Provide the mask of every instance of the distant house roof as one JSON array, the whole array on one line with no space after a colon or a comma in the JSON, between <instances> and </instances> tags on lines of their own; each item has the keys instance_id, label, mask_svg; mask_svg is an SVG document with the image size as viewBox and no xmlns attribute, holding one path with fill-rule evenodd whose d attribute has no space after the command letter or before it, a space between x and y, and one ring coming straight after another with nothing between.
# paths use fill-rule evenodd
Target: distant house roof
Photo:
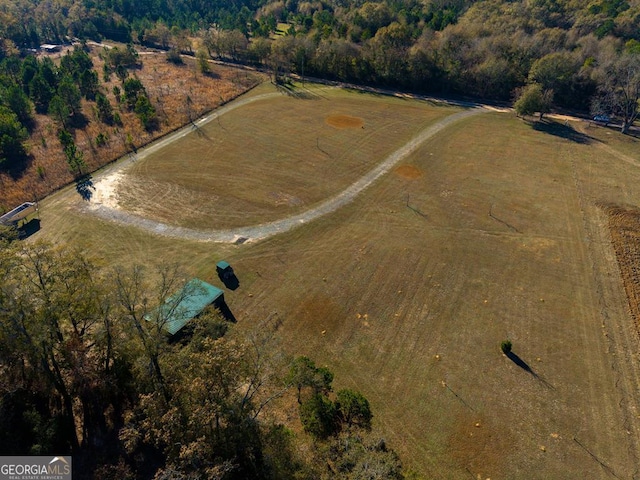
<instances>
[{"instance_id":1,"label":"distant house roof","mask_svg":"<svg viewBox=\"0 0 640 480\"><path fill-rule=\"evenodd\" d=\"M223 295L223 291L212 285L199 279L195 278L188 282L180 291L167 298L163 304L145 316L146 320L150 321L163 322L163 327L170 335L174 335L179 331L192 319L200 314L206 307L210 305L218 298Z\"/></svg>"},{"instance_id":2,"label":"distant house roof","mask_svg":"<svg viewBox=\"0 0 640 480\"><path fill-rule=\"evenodd\" d=\"M49 44L43 44L39 46L42 50L50 52L53 52L61 50L61 45Z\"/></svg>"}]
</instances>

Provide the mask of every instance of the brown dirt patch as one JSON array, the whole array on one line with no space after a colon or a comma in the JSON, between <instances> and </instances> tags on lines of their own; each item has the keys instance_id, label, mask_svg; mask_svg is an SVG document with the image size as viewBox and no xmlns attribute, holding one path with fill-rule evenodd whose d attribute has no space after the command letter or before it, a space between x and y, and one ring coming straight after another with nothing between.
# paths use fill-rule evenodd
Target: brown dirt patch
<instances>
[{"instance_id":1,"label":"brown dirt patch","mask_svg":"<svg viewBox=\"0 0 640 480\"><path fill-rule=\"evenodd\" d=\"M360 128L364 126L364 120L360 117L356 117L347 115L343 115L331 115L326 118L326 123L331 126L337 128Z\"/></svg>"},{"instance_id":2,"label":"brown dirt patch","mask_svg":"<svg viewBox=\"0 0 640 480\"><path fill-rule=\"evenodd\" d=\"M605 210L608 215L608 223L614 249L628 301L630 313L636 327L640 333L640 271L637 266L640 262L640 209L630 209L617 206L606 206Z\"/></svg>"},{"instance_id":3,"label":"brown dirt patch","mask_svg":"<svg viewBox=\"0 0 640 480\"><path fill-rule=\"evenodd\" d=\"M400 165L394 170L396 174L404 178L410 179L414 179L421 178L422 174L421 170L414 166L410 165Z\"/></svg>"}]
</instances>

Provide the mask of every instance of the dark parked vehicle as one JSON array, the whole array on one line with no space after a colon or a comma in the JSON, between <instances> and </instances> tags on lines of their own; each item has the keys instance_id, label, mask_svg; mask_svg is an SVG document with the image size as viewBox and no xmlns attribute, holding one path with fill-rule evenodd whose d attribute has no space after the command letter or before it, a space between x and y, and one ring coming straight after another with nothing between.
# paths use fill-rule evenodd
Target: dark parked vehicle
<instances>
[{"instance_id":1,"label":"dark parked vehicle","mask_svg":"<svg viewBox=\"0 0 640 480\"><path fill-rule=\"evenodd\" d=\"M604 123L606 125L605 126L609 124L611 121L611 120L610 116L602 114L600 114L593 117L593 120L600 123Z\"/></svg>"}]
</instances>

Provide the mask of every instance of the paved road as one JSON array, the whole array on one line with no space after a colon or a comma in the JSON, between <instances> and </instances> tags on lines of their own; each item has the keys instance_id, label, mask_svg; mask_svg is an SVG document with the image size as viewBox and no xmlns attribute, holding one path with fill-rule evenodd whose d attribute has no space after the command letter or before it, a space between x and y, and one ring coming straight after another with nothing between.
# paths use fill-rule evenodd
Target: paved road
<instances>
[{"instance_id":1,"label":"paved road","mask_svg":"<svg viewBox=\"0 0 640 480\"><path fill-rule=\"evenodd\" d=\"M287 231L332 212L351 201L364 190L388 171L400 161L415 151L419 146L451 124L467 117L486 111L482 108L473 108L446 117L422 131L404 145L390 155L378 165L342 192L313 208L299 214L275 221L257 225L224 230L198 230L175 226L159 222L99 203L89 202L84 208L88 211L102 218L123 224L135 226L165 236L213 242L240 243L258 241ZM238 108L249 103L280 95L278 92L237 100L194 122L196 126L190 125L166 137L139 151L131 161L136 161L153 153L174 141L190 133L193 129L211 121L233 109ZM94 185L99 189L101 181L127 167L129 163L125 162L117 164L101 173L94 175Z\"/></svg>"}]
</instances>

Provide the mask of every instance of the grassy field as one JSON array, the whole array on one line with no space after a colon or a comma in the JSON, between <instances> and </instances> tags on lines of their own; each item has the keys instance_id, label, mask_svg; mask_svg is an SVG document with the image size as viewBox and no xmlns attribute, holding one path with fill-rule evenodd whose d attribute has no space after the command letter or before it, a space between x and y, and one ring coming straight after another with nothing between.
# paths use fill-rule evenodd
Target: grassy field
<instances>
[{"instance_id":1,"label":"grassy field","mask_svg":"<svg viewBox=\"0 0 640 480\"><path fill-rule=\"evenodd\" d=\"M409 139L435 120L453 112L453 108L434 109L427 104L395 99L366 97L331 89L316 89L305 92L304 100L285 95L263 99L233 110L196 130L194 134L182 138L130 168L125 179L118 189L119 202L122 208L155 220L190 228L229 228L256 224L297 213L343 190ZM264 94L266 87L256 89L249 97Z\"/></svg>"},{"instance_id":2,"label":"grassy field","mask_svg":"<svg viewBox=\"0 0 640 480\"><path fill-rule=\"evenodd\" d=\"M237 320L236 334L248 334L271 315L281 319L278 335L290 354L307 354L336 373L336 388L351 387L362 391L373 404L375 431L402 455L405 465L432 479L591 479L632 478L637 475L639 410L638 334L631 317L608 227L607 205L637 206L640 202L640 151L637 140L584 124L532 127L509 113L485 113L449 126L346 207L294 230L255 244L223 245L170 239L97 219L78 208L83 202L69 189L42 202L42 230L32 237L67 243L95 253L107 264L180 262L187 272L218 284L214 262L225 257L235 268L241 288L224 293ZM228 189L229 205L209 219L199 205L209 189L223 188L200 166L200 191L189 197L200 224L264 221L298 211L340 190L428 124L458 110L421 102L322 89L310 98L277 97L244 112L236 110L203 132L215 140L215 171L221 170ZM175 177L176 190L193 186L181 165L184 147L138 165L126 182L160 182L165 189ZM133 196L122 198L123 205L160 217L166 197L136 206ZM245 124L251 133L246 141L212 129ZM302 199L300 204L276 205L268 196L273 190ZM314 144L317 138L335 158L328 170ZM509 338L514 344L511 359L500 353L500 341ZM195 133L190 141L196 158L204 140ZM326 124L330 117L352 126L341 129ZM363 118L364 129L348 118Z\"/></svg>"}]
</instances>

